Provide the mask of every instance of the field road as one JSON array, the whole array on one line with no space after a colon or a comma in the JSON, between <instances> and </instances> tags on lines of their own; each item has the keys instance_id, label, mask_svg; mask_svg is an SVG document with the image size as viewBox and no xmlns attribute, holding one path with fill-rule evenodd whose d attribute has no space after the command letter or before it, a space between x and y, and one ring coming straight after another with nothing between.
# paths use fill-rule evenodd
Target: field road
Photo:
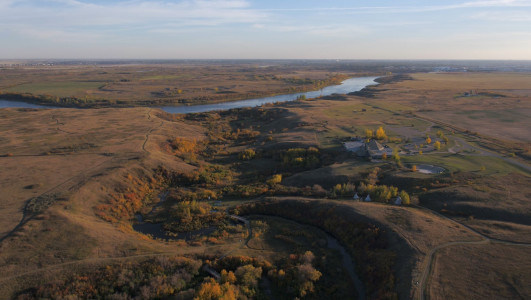
<instances>
[{"instance_id":1,"label":"field road","mask_svg":"<svg viewBox=\"0 0 531 300\"><path fill-rule=\"evenodd\" d=\"M448 150L451 153L456 153L455 147L465 147L476 151L479 153L467 153L467 155L474 156L486 156L495 157L503 160L510 164L517 166L531 173L531 166L522 162L515 160L487 150L471 144L466 141L462 138L458 137L453 137L457 145ZM459 145L460 142L463 145Z\"/></svg>"},{"instance_id":2,"label":"field road","mask_svg":"<svg viewBox=\"0 0 531 300\"><path fill-rule=\"evenodd\" d=\"M161 128L164 123L162 120L161 123L157 126L152 128L146 133L146 137L142 145L142 149L144 152L149 153L145 148L146 145L152 132L156 129ZM148 120L151 120L151 113L152 109L150 108L148 111L147 116L148 114Z\"/></svg>"}]
</instances>

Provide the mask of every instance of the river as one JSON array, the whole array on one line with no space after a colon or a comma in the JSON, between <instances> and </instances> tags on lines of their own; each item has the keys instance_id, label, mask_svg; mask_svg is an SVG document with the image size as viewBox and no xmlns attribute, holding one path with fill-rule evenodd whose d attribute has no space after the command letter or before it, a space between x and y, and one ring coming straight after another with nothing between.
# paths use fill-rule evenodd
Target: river
<instances>
[{"instance_id":1,"label":"river","mask_svg":"<svg viewBox=\"0 0 531 300\"><path fill-rule=\"evenodd\" d=\"M0 99L0 108L36 108L34 109L41 108L59 108L61 107L49 106L38 105L19 101L15 101Z\"/></svg>"},{"instance_id":2,"label":"river","mask_svg":"<svg viewBox=\"0 0 531 300\"><path fill-rule=\"evenodd\" d=\"M379 77L372 76L374 77L360 77L347 79L340 84L326 87L321 90L301 93L287 94L253 99L202 105L180 106L169 106L159 107L163 110L170 113L180 114L206 112L210 111L227 110L235 108L254 107L269 103L293 101L303 95L307 98L315 98L321 96L326 96L334 94L345 94L358 91L370 85L379 84L373 80Z\"/></svg>"},{"instance_id":3,"label":"river","mask_svg":"<svg viewBox=\"0 0 531 300\"><path fill-rule=\"evenodd\" d=\"M345 94L358 91L370 85L379 84L374 80L379 77L374 76L370 77L361 77L351 78L344 81L340 85L329 86L317 91L313 91L301 93L286 94L268 97L259 98L211 104L182 106L169 106L157 107L169 113L182 114L204 112L222 110L227 110L235 108L252 107L258 106L269 103L293 101L303 95L307 98L315 98L321 96L328 96L334 94ZM0 99L0 108L7 108L11 107L20 108L60 108L62 107L38 105L24 102Z\"/></svg>"}]
</instances>

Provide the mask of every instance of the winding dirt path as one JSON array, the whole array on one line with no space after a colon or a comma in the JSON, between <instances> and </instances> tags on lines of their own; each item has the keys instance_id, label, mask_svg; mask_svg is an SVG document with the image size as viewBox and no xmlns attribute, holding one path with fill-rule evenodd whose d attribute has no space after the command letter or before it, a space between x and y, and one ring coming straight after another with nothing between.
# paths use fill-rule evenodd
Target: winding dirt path
<instances>
[{"instance_id":1,"label":"winding dirt path","mask_svg":"<svg viewBox=\"0 0 531 300\"><path fill-rule=\"evenodd\" d=\"M165 121L161 121L159 125L155 127L153 127L146 133L146 137L141 147L144 152L149 153L149 151L147 151L145 147L148 141L151 134L154 130L159 128L163 126L164 122ZM151 113L152 109L150 108L148 111L147 116L148 114L148 120L151 120Z\"/></svg>"},{"instance_id":2,"label":"winding dirt path","mask_svg":"<svg viewBox=\"0 0 531 300\"><path fill-rule=\"evenodd\" d=\"M18 224L6 234L0 238L0 243L11 236L24 225L34 217L33 213L29 212L27 207L31 200L67 190L72 190L73 187L78 186L80 182L83 182L90 177L90 173L103 165L121 159L117 157L113 157L87 169L86 169L47 190L39 195L30 198L25 201L22 210L22 217ZM142 151L149 153L145 148L146 143L147 143L151 133L156 129L161 127L164 123L162 120L159 125L150 129L146 134L146 137L142 145ZM65 125L64 123L60 122L58 118L54 115L51 116L52 120L55 120L57 125ZM150 108L147 114L148 116L148 120L151 120L151 113L152 109ZM43 156L41 155L16 155L19 156ZM73 182L71 186L66 186L69 182ZM93 154L100 154L105 155L105 153L90 153ZM88 153L80 153L77 155L86 154ZM128 155L129 153L123 153ZM76 178L79 182L76 182Z\"/></svg>"}]
</instances>

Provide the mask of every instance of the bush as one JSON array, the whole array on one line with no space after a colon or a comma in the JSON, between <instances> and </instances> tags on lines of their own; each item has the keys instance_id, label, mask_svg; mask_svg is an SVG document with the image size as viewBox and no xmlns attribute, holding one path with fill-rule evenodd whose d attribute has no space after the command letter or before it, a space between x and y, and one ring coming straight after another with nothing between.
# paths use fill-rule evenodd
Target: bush
<instances>
[{"instance_id":1,"label":"bush","mask_svg":"<svg viewBox=\"0 0 531 300\"><path fill-rule=\"evenodd\" d=\"M352 197L355 191L355 185L350 183L346 183L342 184L338 184L334 186L331 190L331 193L332 197L336 197L347 196Z\"/></svg>"},{"instance_id":2,"label":"bush","mask_svg":"<svg viewBox=\"0 0 531 300\"><path fill-rule=\"evenodd\" d=\"M250 160L256 157L256 152L252 149L247 149L239 153L238 158L241 160Z\"/></svg>"},{"instance_id":3,"label":"bush","mask_svg":"<svg viewBox=\"0 0 531 300\"><path fill-rule=\"evenodd\" d=\"M402 190L399 195L402 200L402 204L407 205L411 204L410 203L410 197L408 193L406 191Z\"/></svg>"},{"instance_id":4,"label":"bush","mask_svg":"<svg viewBox=\"0 0 531 300\"><path fill-rule=\"evenodd\" d=\"M280 174L274 174L267 182L268 184L272 186L278 184L280 184L282 180L282 175Z\"/></svg>"}]
</instances>

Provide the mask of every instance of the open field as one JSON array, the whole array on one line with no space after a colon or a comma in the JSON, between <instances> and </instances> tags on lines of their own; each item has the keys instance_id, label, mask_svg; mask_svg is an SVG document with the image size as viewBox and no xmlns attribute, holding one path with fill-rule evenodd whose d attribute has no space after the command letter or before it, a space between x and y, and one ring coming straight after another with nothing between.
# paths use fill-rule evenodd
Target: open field
<instances>
[{"instance_id":1,"label":"open field","mask_svg":"<svg viewBox=\"0 0 531 300\"><path fill-rule=\"evenodd\" d=\"M492 245L459 245L445 248L436 256L433 268L433 273L429 288L430 299L454 299L458 298L477 299L495 298L516 299L526 299L531 293L528 279L531 275L531 259L529 255L530 247L522 247L502 245Z\"/></svg>"},{"instance_id":2,"label":"open field","mask_svg":"<svg viewBox=\"0 0 531 300\"><path fill-rule=\"evenodd\" d=\"M13 295L25 289L46 286L55 275L83 277L106 265L147 260L162 256L185 256L197 265L206 264L215 271L262 268L256 283L230 283L248 297L276 298L302 296L312 300L331 293L341 298L357 298L337 251L326 247L327 232L340 241L351 257L369 298L453 298L463 294L472 299L495 296L529 298L526 250L531 242L530 206L529 121L530 96L526 92L530 77L526 74L412 74L409 80L393 81L370 88L371 94L336 96L220 112L172 116L157 109L139 108L32 110L28 109L0 109L0 190L0 227L0 294ZM86 83L90 77L116 91L122 88L124 99L134 94L143 97L155 86L166 87L173 84L192 94L231 84L242 94L258 87L277 92L289 87L294 81L271 78L327 78L327 72L304 69L240 69L233 67L165 66L158 70L142 69L146 66L56 67L49 69L11 69L6 73L12 85L1 88L49 88L58 93L84 93L91 87L69 83L68 75ZM370 160L345 151L342 143L356 136L365 139L367 128L373 133L380 125L388 135L379 141L394 150L393 157ZM198 232L196 237L172 240L154 239L133 229L140 216L145 222L157 225L173 236ZM189 293L198 293L212 273L196 270ZM282 217L255 216L247 223L228 218L226 213L266 213ZM444 167L441 174L422 174L411 169L416 163ZM411 205L391 205L399 191L411 197ZM245 210L248 203L269 204L268 211ZM48 78L55 85L38 87L30 77ZM366 203L351 200L354 192L382 203ZM308 281L299 282L296 270L307 270ZM14 74L24 74L27 78L16 82ZM465 291L474 282L481 290ZM305 259L304 252L311 251L316 258ZM435 141L442 143L440 149L433 148Z\"/></svg>"},{"instance_id":3,"label":"open field","mask_svg":"<svg viewBox=\"0 0 531 300\"><path fill-rule=\"evenodd\" d=\"M63 105L79 107L114 106L150 106L194 104L253 98L312 90L317 90L325 86L338 83L353 73L345 72L341 74L333 71L318 70L281 64L269 66L262 66L258 63L227 65L200 63L174 63L176 64L124 65L111 65L103 64L83 66L73 65L3 67L0 77L0 96L4 98L18 99L52 105Z\"/></svg>"}]
</instances>

